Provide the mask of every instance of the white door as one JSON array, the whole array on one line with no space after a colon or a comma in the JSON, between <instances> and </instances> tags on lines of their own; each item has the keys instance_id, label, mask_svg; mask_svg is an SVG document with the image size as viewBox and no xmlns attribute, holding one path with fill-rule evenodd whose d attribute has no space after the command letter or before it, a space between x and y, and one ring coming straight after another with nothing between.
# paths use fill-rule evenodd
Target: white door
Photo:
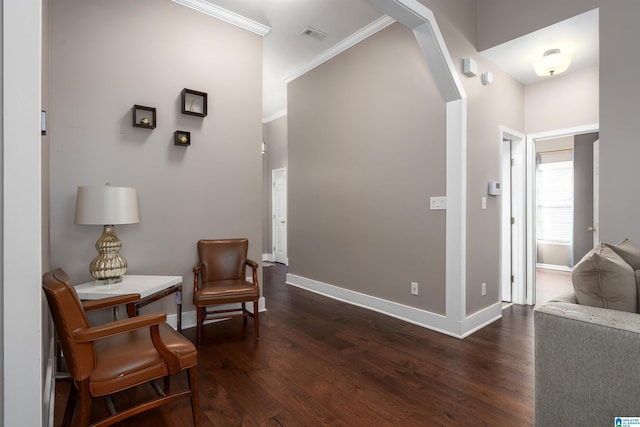
<instances>
[{"instance_id":1,"label":"white door","mask_svg":"<svg viewBox=\"0 0 640 427\"><path fill-rule=\"evenodd\" d=\"M502 249L501 268L501 300L507 302L512 302L512 249L513 244L512 239L512 228L511 219L512 215L511 194L511 172L512 168L511 163L511 139L503 139L502 166L501 227L501 245Z\"/></svg>"},{"instance_id":2,"label":"white door","mask_svg":"<svg viewBox=\"0 0 640 427\"><path fill-rule=\"evenodd\" d=\"M279 263L288 264L287 247L287 172L286 168L272 170L272 212L273 227L272 231L273 241L273 248L274 260Z\"/></svg>"},{"instance_id":3,"label":"white door","mask_svg":"<svg viewBox=\"0 0 640 427\"><path fill-rule=\"evenodd\" d=\"M502 172L501 219L501 301L523 304L526 296L523 291L526 276L525 249L524 243L525 231L525 148L524 135L501 126L502 146Z\"/></svg>"},{"instance_id":4,"label":"white door","mask_svg":"<svg viewBox=\"0 0 640 427\"><path fill-rule=\"evenodd\" d=\"M596 140L593 145L593 192L594 190L593 199L593 225L592 229L593 233L593 243L594 247L600 242L599 235L599 140Z\"/></svg>"}]
</instances>

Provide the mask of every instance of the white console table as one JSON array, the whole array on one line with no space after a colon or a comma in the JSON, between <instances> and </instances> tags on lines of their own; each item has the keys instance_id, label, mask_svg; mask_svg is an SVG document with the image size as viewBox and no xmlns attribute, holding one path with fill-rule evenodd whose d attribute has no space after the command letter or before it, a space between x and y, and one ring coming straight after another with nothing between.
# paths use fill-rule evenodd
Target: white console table
<instances>
[{"instance_id":1,"label":"white console table","mask_svg":"<svg viewBox=\"0 0 640 427\"><path fill-rule=\"evenodd\" d=\"M95 280L74 286L80 300L95 300L117 295L134 294L140 294L140 301L134 304L137 313L139 308L151 303L171 294L175 294L175 298L177 309L177 330L181 332L182 296L182 276L177 276L128 275L124 275L122 282L110 284L105 284Z\"/></svg>"}]
</instances>

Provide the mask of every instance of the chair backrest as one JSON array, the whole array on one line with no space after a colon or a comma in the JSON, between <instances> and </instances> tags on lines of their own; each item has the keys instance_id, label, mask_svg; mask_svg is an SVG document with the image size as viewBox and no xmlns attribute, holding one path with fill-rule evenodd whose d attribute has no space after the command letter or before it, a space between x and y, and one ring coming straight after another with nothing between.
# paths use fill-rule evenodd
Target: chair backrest
<instances>
[{"instance_id":1,"label":"chair backrest","mask_svg":"<svg viewBox=\"0 0 640 427\"><path fill-rule=\"evenodd\" d=\"M248 249L248 239L207 240L198 240L198 252L201 266L202 282L224 280L231 280L244 279Z\"/></svg>"},{"instance_id":2,"label":"chair backrest","mask_svg":"<svg viewBox=\"0 0 640 427\"><path fill-rule=\"evenodd\" d=\"M95 367L95 351L92 343L78 343L73 340L72 333L77 330L88 327L89 323L85 312L74 289L70 283L69 277L62 269L58 269L48 272L43 277L43 287L65 359L66 367L70 375L77 381L87 379Z\"/></svg>"}]
</instances>

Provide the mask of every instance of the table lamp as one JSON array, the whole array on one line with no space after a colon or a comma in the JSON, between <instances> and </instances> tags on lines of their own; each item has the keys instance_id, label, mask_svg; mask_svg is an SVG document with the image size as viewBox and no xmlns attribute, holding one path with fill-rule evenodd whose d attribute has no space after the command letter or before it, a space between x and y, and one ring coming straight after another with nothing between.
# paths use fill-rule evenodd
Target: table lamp
<instances>
[{"instance_id":1,"label":"table lamp","mask_svg":"<svg viewBox=\"0 0 640 427\"><path fill-rule=\"evenodd\" d=\"M86 225L103 225L103 233L96 242L95 246L98 252L98 256L92 260L89 269L93 277L108 284L120 282L127 269L127 260L118 253L123 244L116 235L113 227L118 224L131 224L139 222L139 217L136 188L127 187L114 187L107 183L103 186L84 186L78 187L77 192L75 216L75 223Z\"/></svg>"}]
</instances>

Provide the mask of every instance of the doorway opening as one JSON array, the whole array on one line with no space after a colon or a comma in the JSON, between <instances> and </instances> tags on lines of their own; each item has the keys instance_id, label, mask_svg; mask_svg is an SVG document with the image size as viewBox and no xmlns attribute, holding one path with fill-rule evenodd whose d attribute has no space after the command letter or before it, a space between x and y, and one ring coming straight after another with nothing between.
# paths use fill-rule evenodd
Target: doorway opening
<instances>
[{"instance_id":1,"label":"doorway opening","mask_svg":"<svg viewBox=\"0 0 640 427\"><path fill-rule=\"evenodd\" d=\"M598 160L599 154L598 125L594 124L525 136L505 127L501 127L501 177L503 184L501 207L501 252L500 259L501 301L508 303L536 305L571 288L570 270L598 241ZM571 197L569 202L556 200L551 192L560 187L555 176L563 166L565 175L571 174ZM559 238L555 228L542 218L538 221L538 216L556 216L561 210L560 218L568 219L561 227ZM563 165L543 166L549 179L547 183L538 182L540 165L546 163L559 163L568 157L570 162ZM559 139L570 139L572 144L570 150L555 145ZM536 294L538 277L544 289L540 288L540 299ZM537 196L538 189L542 191L543 195ZM547 151L543 156L537 151Z\"/></svg>"},{"instance_id":2,"label":"doorway opening","mask_svg":"<svg viewBox=\"0 0 640 427\"><path fill-rule=\"evenodd\" d=\"M533 305L543 303L556 296L571 290L570 270L597 243L598 212L597 208L598 192L598 124L529 135L527 137L526 198L527 216L526 253L526 304Z\"/></svg>"}]
</instances>

